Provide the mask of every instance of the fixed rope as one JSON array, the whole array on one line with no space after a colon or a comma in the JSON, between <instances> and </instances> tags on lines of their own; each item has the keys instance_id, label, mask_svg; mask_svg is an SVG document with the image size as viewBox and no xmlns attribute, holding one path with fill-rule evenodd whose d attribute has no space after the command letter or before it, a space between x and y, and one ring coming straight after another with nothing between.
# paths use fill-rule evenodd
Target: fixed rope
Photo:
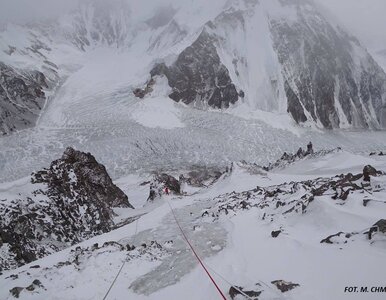
<instances>
[{"instance_id":1,"label":"fixed rope","mask_svg":"<svg viewBox=\"0 0 386 300\"><path fill-rule=\"evenodd\" d=\"M122 264L119 270L110 286L108 290L103 298L103 300L106 300L115 283L119 276L126 262L126 259L125 259ZM136 220L136 224L134 237L133 244L135 244L135 241L137 233L138 227L138 223L140 218L137 218Z\"/></svg>"},{"instance_id":2,"label":"fixed rope","mask_svg":"<svg viewBox=\"0 0 386 300\"><path fill-rule=\"evenodd\" d=\"M256 298L253 298L241 290L241 289L234 285L228 280L223 276L211 267L208 264L206 268L205 266L193 247L182 228L170 203L166 198L166 201L168 204L175 220L179 228L184 239L189 246L190 248L210 279L215 286L218 291L221 295L223 299L226 299L225 295L222 292L219 288L217 284L207 269L209 269L226 283L230 286L232 287L245 297L250 300L254 300ZM283 295L282 295L277 291L263 281L259 280L259 281L269 289L279 296L280 299L283 299Z\"/></svg>"},{"instance_id":3,"label":"fixed rope","mask_svg":"<svg viewBox=\"0 0 386 300\"><path fill-rule=\"evenodd\" d=\"M179 228L184 239L189 246L191 250L203 269L217 290L223 300L227 300L227 299L207 269L198 255L192 245L189 241L182 228L171 205L167 199L166 200L166 201L168 204L176 223Z\"/></svg>"}]
</instances>

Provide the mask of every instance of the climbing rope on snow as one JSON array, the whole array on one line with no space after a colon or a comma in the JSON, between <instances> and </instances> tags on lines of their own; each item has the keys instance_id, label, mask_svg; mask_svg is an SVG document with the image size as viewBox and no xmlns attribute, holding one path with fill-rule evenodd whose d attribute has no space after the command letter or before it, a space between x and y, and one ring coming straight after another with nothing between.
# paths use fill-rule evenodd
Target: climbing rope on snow
<instances>
[{"instance_id":1,"label":"climbing rope on snow","mask_svg":"<svg viewBox=\"0 0 386 300\"><path fill-rule=\"evenodd\" d=\"M107 297L115 283L121 272L126 262L126 261L125 259L119 270L113 281L110 286L107 292L103 298L103 300L107 299Z\"/></svg>"},{"instance_id":2,"label":"climbing rope on snow","mask_svg":"<svg viewBox=\"0 0 386 300\"><path fill-rule=\"evenodd\" d=\"M209 269L220 278L230 286L232 287L248 299L252 300L255 299L248 295L239 288L233 284L223 276L216 271L211 267L207 265L207 268L205 266L202 261L197 254L192 245L189 241L180 224L179 223L173 208L172 207L169 201L166 199L167 202L170 208L174 218L182 234L182 235L199 262L206 272L209 277L212 281L224 299L226 299L224 295L221 290L219 290L218 286L211 275L210 274L207 269L208 268ZM281 299L283 299L283 295L280 294L267 284L259 279L259 283L260 282L270 289L275 293L278 294Z\"/></svg>"},{"instance_id":3,"label":"climbing rope on snow","mask_svg":"<svg viewBox=\"0 0 386 300\"><path fill-rule=\"evenodd\" d=\"M184 239L189 246L191 250L201 266L204 270L207 275L213 284L223 300L227 300L225 296L212 276L207 269L195 250L192 245L189 241L182 228L170 203L167 198L166 201L168 204L173 216L176 223Z\"/></svg>"},{"instance_id":4,"label":"climbing rope on snow","mask_svg":"<svg viewBox=\"0 0 386 300\"><path fill-rule=\"evenodd\" d=\"M207 266L208 268L219 277L225 282L236 290L240 293L247 298L251 300L255 300L253 298L248 295L236 286L234 285L230 282L224 277L208 265Z\"/></svg>"},{"instance_id":5,"label":"climbing rope on snow","mask_svg":"<svg viewBox=\"0 0 386 300\"><path fill-rule=\"evenodd\" d=\"M222 275L207 264L205 268L205 266L187 237L181 226L173 209L167 198L166 200L174 218L177 225L184 239L204 270L221 295L223 299L227 299L226 298L211 275L207 269L209 269L220 278L230 286L232 287L245 297L250 300L254 300L255 299L248 295L239 288L233 284ZM264 285L269 289L279 296L280 300L284 298L284 296L263 281L259 280L260 283Z\"/></svg>"},{"instance_id":6,"label":"climbing rope on snow","mask_svg":"<svg viewBox=\"0 0 386 300\"><path fill-rule=\"evenodd\" d=\"M229 285L235 289L239 292L244 296L249 299L253 300L255 299L251 297L234 285L222 275L208 265L207 266L208 268L220 278ZM281 294L276 290L263 281L262 280L258 280L261 284L265 285L267 288L271 290L278 295L280 299L284 299L284 295Z\"/></svg>"},{"instance_id":7,"label":"climbing rope on snow","mask_svg":"<svg viewBox=\"0 0 386 300\"><path fill-rule=\"evenodd\" d=\"M108 296L120 274L126 262L126 259L125 259L122 264L119 270L111 284L108 290L103 298L103 300L106 300ZM135 222L136 222L135 232L134 237L133 244L135 244L136 237L138 229L138 223L140 218L137 218Z\"/></svg>"}]
</instances>

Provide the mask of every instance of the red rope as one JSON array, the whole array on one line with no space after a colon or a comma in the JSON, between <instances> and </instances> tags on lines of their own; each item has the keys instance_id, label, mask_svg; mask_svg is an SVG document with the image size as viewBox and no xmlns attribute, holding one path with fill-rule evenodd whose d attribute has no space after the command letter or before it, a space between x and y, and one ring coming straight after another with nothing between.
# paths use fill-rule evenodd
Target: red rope
<instances>
[{"instance_id":1,"label":"red rope","mask_svg":"<svg viewBox=\"0 0 386 300\"><path fill-rule=\"evenodd\" d=\"M196 258L199 262L202 267L203 268L210 279L211 281L214 285L221 296L223 300L227 300L225 296L205 266L198 255L189 241L182 228L180 225L176 216L173 209L170 204L168 200L167 201L169 206L172 212L174 218L185 240L194 254Z\"/></svg>"}]
</instances>

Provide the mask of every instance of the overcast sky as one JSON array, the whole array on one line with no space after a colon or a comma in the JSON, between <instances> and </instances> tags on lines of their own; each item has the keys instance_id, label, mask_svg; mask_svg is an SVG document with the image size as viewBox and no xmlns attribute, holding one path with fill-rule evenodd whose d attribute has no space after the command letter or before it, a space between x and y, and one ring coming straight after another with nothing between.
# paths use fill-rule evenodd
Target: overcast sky
<instances>
[{"instance_id":1,"label":"overcast sky","mask_svg":"<svg viewBox=\"0 0 386 300\"><path fill-rule=\"evenodd\" d=\"M328 8L337 18L341 22L352 32L368 47L375 48L375 49L386 48L386 0L316 0L320 3Z\"/></svg>"},{"instance_id":2,"label":"overcast sky","mask_svg":"<svg viewBox=\"0 0 386 300\"><path fill-rule=\"evenodd\" d=\"M337 18L344 25L368 47L375 49L386 48L386 0L315 0L328 8ZM19 21L48 15L56 15L64 12L74 6L78 0L0 0L0 21L4 21L10 19ZM140 10L144 11L164 3L169 3L175 0L128 0L132 5L134 14ZM104 0L108 2L113 0ZM187 4L190 2L185 0ZM193 2L196 0L189 0Z\"/></svg>"}]
</instances>

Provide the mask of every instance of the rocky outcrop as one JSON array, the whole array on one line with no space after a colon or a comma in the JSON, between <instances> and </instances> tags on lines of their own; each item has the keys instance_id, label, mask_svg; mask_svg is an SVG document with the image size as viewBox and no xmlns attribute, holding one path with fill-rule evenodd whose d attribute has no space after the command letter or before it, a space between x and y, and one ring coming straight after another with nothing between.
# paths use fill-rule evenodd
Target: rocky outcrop
<instances>
[{"instance_id":1,"label":"rocky outcrop","mask_svg":"<svg viewBox=\"0 0 386 300\"><path fill-rule=\"evenodd\" d=\"M160 173L162 174L157 174L155 175L150 183L150 189L149 196L147 200L148 201L152 201L160 197L164 194L172 193L177 195L181 194L181 186L179 180L178 180L172 176L165 173Z\"/></svg>"},{"instance_id":2,"label":"rocky outcrop","mask_svg":"<svg viewBox=\"0 0 386 300\"><path fill-rule=\"evenodd\" d=\"M47 185L49 189L44 193L51 198L64 198L76 201L81 205L83 202L92 200L100 209L100 215L108 219L111 215L110 211L112 207L128 207L133 208L129 202L127 196L113 183L104 166L98 163L93 155L75 150L69 146L65 151L61 158L52 162L50 168L32 174L31 179L31 183L43 183Z\"/></svg>"},{"instance_id":3,"label":"rocky outcrop","mask_svg":"<svg viewBox=\"0 0 386 300\"><path fill-rule=\"evenodd\" d=\"M328 197L334 201L339 201L339 205L343 205L354 196L362 198L364 193L368 194L377 192L384 187L373 188L368 182L364 181L364 175L361 173L353 175L349 173L339 175L329 178L319 178L303 181L286 183L265 187L256 187L255 189L238 193L234 192L229 193L216 197L214 200L216 204L211 208L202 212L202 217L208 217L217 220L223 215L231 216L236 214L240 211L248 210L252 208L256 208L261 210L262 220L272 220L280 216L284 216L307 213L309 205L319 197ZM272 231L272 236L280 234L278 231ZM383 173L377 173L377 176L385 175ZM344 236L344 233L339 233L338 236ZM281 228L280 231L286 230ZM335 236L331 236L330 239Z\"/></svg>"},{"instance_id":4,"label":"rocky outcrop","mask_svg":"<svg viewBox=\"0 0 386 300\"><path fill-rule=\"evenodd\" d=\"M206 167L198 167L184 174L181 174L179 178L180 183L184 182L185 183L191 186L198 187L203 187L212 185L215 182L225 173L230 171L229 167L224 168Z\"/></svg>"},{"instance_id":5,"label":"rocky outcrop","mask_svg":"<svg viewBox=\"0 0 386 300\"><path fill-rule=\"evenodd\" d=\"M215 47L214 40L208 32L204 29L197 39L188 47L180 53L176 61L170 67L163 63L156 65L151 71L151 76L164 75L167 77L169 85L172 89L172 93L168 96L176 102L181 101L186 104L192 104L197 107L228 108L230 104L234 104L238 100L239 96L235 86L230 78L228 69L222 63Z\"/></svg>"},{"instance_id":6,"label":"rocky outcrop","mask_svg":"<svg viewBox=\"0 0 386 300\"><path fill-rule=\"evenodd\" d=\"M0 63L0 134L5 135L17 130L27 128L35 125L35 123L45 103L46 99L43 89L48 87L44 74L38 71L20 71L8 66L1 62Z\"/></svg>"},{"instance_id":7,"label":"rocky outcrop","mask_svg":"<svg viewBox=\"0 0 386 300\"><path fill-rule=\"evenodd\" d=\"M354 242L357 240L363 240L366 235L368 240L372 240L375 234L379 235L381 241L385 241L386 233L386 219L381 219L371 226L368 230L366 229L360 232L340 232L331 235L320 241L320 243L333 244L341 245L348 244L348 242Z\"/></svg>"},{"instance_id":8,"label":"rocky outcrop","mask_svg":"<svg viewBox=\"0 0 386 300\"><path fill-rule=\"evenodd\" d=\"M61 158L52 162L50 168L31 174L31 194L0 204L0 235L2 242L1 251L8 254L0 257L0 269L10 269L33 261L44 256L99 234L107 232L115 228L113 207L120 207L133 208L129 202L127 197L118 187L114 185L104 166L98 163L90 153L84 153L68 147Z\"/></svg>"},{"instance_id":9,"label":"rocky outcrop","mask_svg":"<svg viewBox=\"0 0 386 300\"><path fill-rule=\"evenodd\" d=\"M341 148L338 147L338 148L330 150L320 150L315 152L313 148L313 146L311 142L310 141L307 145L307 150L303 150L303 149L304 148L300 147L295 154L284 152L283 155L278 160L263 167L263 170L268 171L279 168L283 168L297 161L308 158L315 158L322 157L328 154L341 151Z\"/></svg>"}]
</instances>

